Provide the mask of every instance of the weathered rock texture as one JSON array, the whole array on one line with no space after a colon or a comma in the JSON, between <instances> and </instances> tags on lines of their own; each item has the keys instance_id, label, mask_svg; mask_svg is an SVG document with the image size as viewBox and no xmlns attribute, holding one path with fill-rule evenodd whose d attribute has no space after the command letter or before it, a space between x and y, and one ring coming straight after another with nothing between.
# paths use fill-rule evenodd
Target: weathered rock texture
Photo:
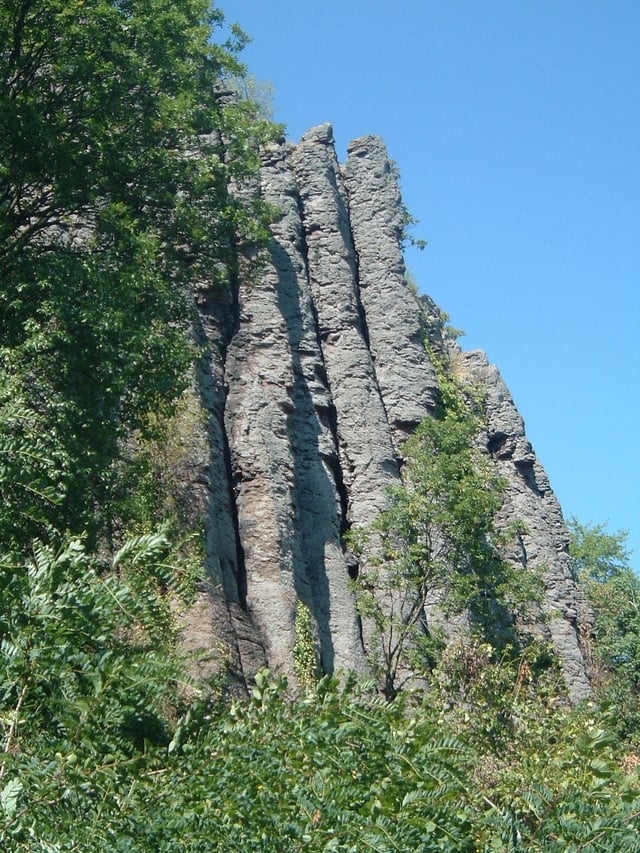
<instances>
[{"instance_id":1,"label":"weathered rock texture","mask_svg":"<svg viewBox=\"0 0 640 853\"><path fill-rule=\"evenodd\" d=\"M423 341L430 330L428 313L407 284L402 252L404 213L395 176L381 140L364 136L350 144L346 166L338 165L329 124L309 130L298 145L273 145L264 152L259 193L281 213L273 227L269 256L258 279L239 283L235 296L227 301L206 292L198 293L199 337L205 351L198 381L208 424L196 478L205 519L208 583L187 620L184 634L191 648L201 648L204 672L213 650L223 648L225 665L247 680L263 665L295 680L296 612L302 602L311 610L318 661L323 671L366 670L367 630L362 631L349 581L359 570L342 537L351 525L368 525L387 504L387 487L400 481L399 446L418 423L435 409L439 387ZM578 641L579 599L569 570L566 531L561 512L524 432L524 426L498 373L480 352L459 355L460 369L486 392L488 428L483 440L508 484L502 519L521 518L529 529L512 556L526 572L534 568L545 573L547 632L563 664L568 690L574 700L589 695L590 689Z\"/></svg>"},{"instance_id":2,"label":"weathered rock texture","mask_svg":"<svg viewBox=\"0 0 640 853\"><path fill-rule=\"evenodd\" d=\"M525 524L510 556L512 561L541 575L545 586L544 610L547 616L545 628L563 665L565 677L574 697L583 698L591 694L581 649L576 641L580 617L584 615L585 605L572 577L568 550L569 537L559 504L550 486L548 478L525 435L524 423L496 367L489 364L483 351L462 353L462 370L484 393L486 417L486 448L494 457L499 475L508 483L500 520L504 525L515 518Z\"/></svg>"}]
</instances>

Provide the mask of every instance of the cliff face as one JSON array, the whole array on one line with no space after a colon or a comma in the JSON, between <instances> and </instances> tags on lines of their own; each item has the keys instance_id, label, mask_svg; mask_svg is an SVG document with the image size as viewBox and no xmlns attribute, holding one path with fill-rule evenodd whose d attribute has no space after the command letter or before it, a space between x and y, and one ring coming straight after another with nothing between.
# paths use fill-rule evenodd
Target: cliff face
<instances>
[{"instance_id":1,"label":"cliff face","mask_svg":"<svg viewBox=\"0 0 640 853\"><path fill-rule=\"evenodd\" d=\"M435 409L439 386L423 340L429 333L428 313L407 284L401 245L403 209L395 177L381 140L367 136L351 143L344 168L337 161L329 124L309 130L298 145L274 145L264 152L259 192L281 212L273 227L269 258L259 279L240 283L236 297L225 303L205 291L198 293L199 333L205 352L198 381L207 417L206 433L199 439L193 489L205 517L208 583L185 621L185 644L202 650L202 672L208 672L222 656L230 669L248 679L263 665L294 680L295 615L301 601L312 613L318 660L323 671L366 670L367 627L360 625L349 580L357 574L358 565L343 543L343 533L352 525L368 525L387 504L387 488L400 479L398 447L415 426ZM498 373L480 352L456 354L459 370L485 392L487 431L480 439L508 484L500 522L522 519L527 529L509 556L526 570L544 574L546 621L542 628L554 645L563 666L569 695L575 700L588 696L590 689L578 641L580 600L569 570L567 533L557 501L524 433L524 426Z\"/></svg>"}]
</instances>

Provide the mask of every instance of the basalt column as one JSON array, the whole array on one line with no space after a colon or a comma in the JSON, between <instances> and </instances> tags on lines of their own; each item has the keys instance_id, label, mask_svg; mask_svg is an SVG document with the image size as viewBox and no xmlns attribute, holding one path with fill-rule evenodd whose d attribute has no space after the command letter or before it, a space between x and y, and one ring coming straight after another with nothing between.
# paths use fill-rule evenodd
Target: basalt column
<instances>
[{"instance_id":1,"label":"basalt column","mask_svg":"<svg viewBox=\"0 0 640 853\"><path fill-rule=\"evenodd\" d=\"M560 507L544 470L525 435L524 423L496 367L489 364L482 350L462 354L459 367L484 394L487 425L486 446L495 460L498 472L506 484L504 504L496 524L505 528L511 522L518 520L524 524L523 531L514 543L508 556L525 571L535 571L544 580L544 596L541 607L544 618L537 631L550 639L561 663L569 695L575 701L590 697L592 693L578 639L579 623L587 617L584 603L572 576L568 550L569 538Z\"/></svg>"},{"instance_id":2,"label":"basalt column","mask_svg":"<svg viewBox=\"0 0 640 853\"><path fill-rule=\"evenodd\" d=\"M349 524L368 525L388 503L386 489L390 484L399 482L399 471L390 429L367 342L368 335L358 293L357 268L348 215L330 125L326 124L308 131L291 154L301 198L306 241L309 279L317 321L317 329L334 406L342 467L342 476L347 497Z\"/></svg>"},{"instance_id":3,"label":"basalt column","mask_svg":"<svg viewBox=\"0 0 640 853\"><path fill-rule=\"evenodd\" d=\"M371 352L377 378L388 419L399 442L414 429L427 413L435 407L438 393L436 376L424 347L421 314L414 296L407 284L401 241L404 225L404 211L396 179L384 145L378 137L366 136L350 142L344 171L351 225L357 260L360 298L365 314Z\"/></svg>"},{"instance_id":4,"label":"basalt column","mask_svg":"<svg viewBox=\"0 0 640 853\"><path fill-rule=\"evenodd\" d=\"M353 598L348 586L348 568L340 537L343 528L342 503L336 479L338 467L337 450L330 422L331 399L324 380L325 372L309 295L305 251L296 185L287 161L285 147L273 145L265 152L260 187L265 200L278 206L280 214L273 226L269 260L259 280L242 285L239 302L239 328L229 347L226 373L229 386L226 421L235 485L239 527L246 569L248 609L264 637L269 667L292 676L296 612L300 601L309 607L313 617L321 667L326 671L361 668L362 654Z\"/></svg>"}]
</instances>

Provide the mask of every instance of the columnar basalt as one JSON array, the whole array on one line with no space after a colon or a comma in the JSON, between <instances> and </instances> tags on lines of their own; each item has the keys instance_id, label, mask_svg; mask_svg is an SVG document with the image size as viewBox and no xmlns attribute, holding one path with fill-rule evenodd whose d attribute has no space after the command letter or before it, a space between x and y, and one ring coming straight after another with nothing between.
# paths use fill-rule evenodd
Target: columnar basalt
<instances>
[{"instance_id":1,"label":"columnar basalt","mask_svg":"<svg viewBox=\"0 0 640 853\"><path fill-rule=\"evenodd\" d=\"M331 127L324 125L306 134L291 155L300 195L307 250L308 272L318 333L336 417L336 428L341 454L342 479L346 488L348 523L366 524L386 506L385 487L399 480L398 462L391 438L387 416L368 342L369 331L359 298L358 275L346 198L335 152Z\"/></svg>"},{"instance_id":2,"label":"columnar basalt","mask_svg":"<svg viewBox=\"0 0 640 853\"><path fill-rule=\"evenodd\" d=\"M559 504L552 490L546 474L525 434L524 422L517 411L510 393L495 366L489 364L483 351L462 353L462 370L473 384L481 390L485 401L486 423L486 448L493 456L498 472L506 484L505 500L497 523L504 528L513 520L522 521L522 530L514 544L511 559L525 571L534 571L542 577L544 584L544 596L540 608L546 618L539 624L539 631L550 639L562 663L566 680L574 700L587 698L591 691L577 637L580 618L585 616L585 603L572 577L568 547L569 537Z\"/></svg>"},{"instance_id":3,"label":"columnar basalt","mask_svg":"<svg viewBox=\"0 0 640 853\"><path fill-rule=\"evenodd\" d=\"M425 342L433 321L407 284L402 251L404 212L393 168L378 137L365 137L350 144L346 166L338 165L330 125L322 125L306 133L299 144L272 145L264 152L259 192L278 212L262 273L238 286L235 301L222 306L200 293L198 302L201 334L208 357L201 376L201 395L208 414L210 459L200 467L200 479L208 484L207 541L210 608L201 608L190 624L192 635L199 636L197 621L210 619L230 652L227 665L249 678L262 663L294 679L295 614L302 601L311 611L319 666L324 671L365 670L367 631L362 632L349 579L359 571L342 538L348 527L368 525L388 503L388 486L400 482L400 445L422 419L434 412L440 392ZM498 373L480 353L460 354L461 369L484 391L488 427L485 442L507 484L502 523L518 518L527 526L516 558L524 571L542 571L546 586L547 632L563 665L569 694L579 700L591 692L578 642L579 600L569 569L566 531L557 502L524 434L524 426Z\"/></svg>"},{"instance_id":4,"label":"columnar basalt","mask_svg":"<svg viewBox=\"0 0 640 853\"><path fill-rule=\"evenodd\" d=\"M404 226L404 211L396 179L383 142L378 137L366 136L350 143L344 172L349 204L350 218L357 260L359 293L366 317L371 353L389 422L398 438L410 433L435 405L438 397L437 379L424 347L421 314L411 290L407 287L402 245Z\"/></svg>"},{"instance_id":5,"label":"columnar basalt","mask_svg":"<svg viewBox=\"0 0 640 853\"><path fill-rule=\"evenodd\" d=\"M284 148L273 147L265 153L261 190L266 201L278 205L281 214L273 226L269 260L260 281L240 286L239 327L229 347L226 376L229 387L226 416L240 532L247 578L247 605L264 637L269 665L290 673L295 641L294 621L299 600L307 604L314 618L321 666L327 671L349 668L358 660L359 633L342 542L342 504L336 475L340 468L331 420L331 401L310 298L297 188Z\"/></svg>"}]
</instances>

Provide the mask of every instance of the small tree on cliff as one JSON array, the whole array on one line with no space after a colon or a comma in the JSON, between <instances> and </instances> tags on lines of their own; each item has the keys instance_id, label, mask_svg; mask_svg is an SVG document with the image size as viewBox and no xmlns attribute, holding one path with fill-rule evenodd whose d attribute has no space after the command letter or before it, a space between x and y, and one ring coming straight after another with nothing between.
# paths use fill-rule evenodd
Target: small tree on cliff
<instances>
[{"instance_id":1,"label":"small tree on cliff","mask_svg":"<svg viewBox=\"0 0 640 853\"><path fill-rule=\"evenodd\" d=\"M393 698L401 685L404 672L430 670L442 645L438 630L430 624L429 611L434 607L446 615L467 612L474 631L500 645L512 638L514 613L522 612L537 594L537 582L532 575L517 571L500 557L499 548L505 537L495 529L494 518L502 502L504 483L497 475L487 454L480 450L475 440L481 426L472 401L443 371L440 380L442 399L438 412L426 418L403 447L404 483L390 490L390 505L366 530L352 534L356 549L368 556L355 584L359 612L370 627L370 659L387 698Z\"/></svg>"}]
</instances>

